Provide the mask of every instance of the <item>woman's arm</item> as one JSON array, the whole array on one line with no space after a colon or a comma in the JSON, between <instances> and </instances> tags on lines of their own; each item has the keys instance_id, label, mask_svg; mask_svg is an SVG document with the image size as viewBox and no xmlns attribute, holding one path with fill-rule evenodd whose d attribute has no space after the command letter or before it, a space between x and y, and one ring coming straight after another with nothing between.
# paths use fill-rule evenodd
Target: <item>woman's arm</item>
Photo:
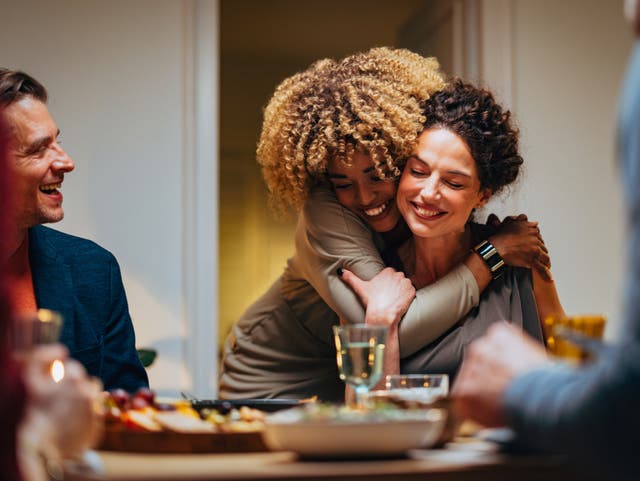
<instances>
[{"instance_id":1,"label":"woman's arm","mask_svg":"<svg viewBox=\"0 0 640 481\"><path fill-rule=\"evenodd\" d=\"M534 297L535 299L541 325L542 327L544 325L544 321L547 317L552 316L565 317L565 312L560 302L558 294L553 280L549 281L544 280L536 270L532 271L533 277Z\"/></svg>"},{"instance_id":2,"label":"woman's arm","mask_svg":"<svg viewBox=\"0 0 640 481\"><path fill-rule=\"evenodd\" d=\"M361 219L338 203L330 189L318 188L312 192L299 217L296 233L296 249L303 275L328 305L335 311L344 323L365 323L365 310L358 296L337 275L338 268L347 269L363 280L371 280L386 267L380 256L381 243L376 244L376 236ZM449 328L478 303L479 294L478 286L472 273L466 265L460 265L447 276L431 286L421 289L405 314L399 327L399 334L402 358L413 351L405 351L405 345L414 351L436 338Z\"/></svg>"},{"instance_id":3,"label":"woman's arm","mask_svg":"<svg viewBox=\"0 0 640 481\"><path fill-rule=\"evenodd\" d=\"M366 310L365 324L379 325L388 327L383 370L383 375L376 388L380 389L384 387L384 380L388 374L398 374L400 369L400 357L398 333L398 325L403 315L414 298L416 291L410 280L402 273L390 268L385 268L370 281L362 280L348 270L340 269L338 273L343 281L356 293L361 300Z\"/></svg>"},{"instance_id":4,"label":"woman's arm","mask_svg":"<svg viewBox=\"0 0 640 481\"><path fill-rule=\"evenodd\" d=\"M340 205L329 188L317 188L312 191L300 215L296 232L296 246L304 276L324 300L345 323L362 323L365 319L365 311L357 295L341 281L336 272L338 268L348 269L361 279L370 280L385 268L379 249L383 246L375 243L375 236L362 219ZM491 279L489 271L477 254L471 252L465 261L437 282L419 290L399 325L400 357L406 357L435 339L448 329L478 303L480 291L488 285ZM507 252L505 248L520 239L513 231L502 237L500 232L491 238L500 253L505 249L505 262L509 263L522 248ZM534 243L526 248L537 253L542 250L539 244ZM525 223L513 223L524 230ZM530 235L528 228L526 235Z\"/></svg>"},{"instance_id":5,"label":"woman's arm","mask_svg":"<svg viewBox=\"0 0 640 481\"><path fill-rule=\"evenodd\" d=\"M514 267L522 267L531 269L537 272L542 280L552 282L552 276L550 270L550 258L539 229L537 222L529 222L526 215L510 216L501 221L492 213L487 220L487 224L496 229L496 234L487 237L507 264Z\"/></svg>"}]
</instances>

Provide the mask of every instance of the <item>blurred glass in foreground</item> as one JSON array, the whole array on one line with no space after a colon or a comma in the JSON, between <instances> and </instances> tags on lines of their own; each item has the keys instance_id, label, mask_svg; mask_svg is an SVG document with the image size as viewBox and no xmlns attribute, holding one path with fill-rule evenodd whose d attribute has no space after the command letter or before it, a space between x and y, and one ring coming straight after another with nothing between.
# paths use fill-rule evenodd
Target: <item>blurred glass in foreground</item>
<instances>
[{"instance_id":1,"label":"blurred glass in foreground","mask_svg":"<svg viewBox=\"0 0 640 481\"><path fill-rule=\"evenodd\" d=\"M576 316L557 317L551 316L546 318L543 326L545 338L545 342L550 353L578 364L591 360L595 357L598 346L603 337L606 320L603 315L580 315Z\"/></svg>"}]
</instances>

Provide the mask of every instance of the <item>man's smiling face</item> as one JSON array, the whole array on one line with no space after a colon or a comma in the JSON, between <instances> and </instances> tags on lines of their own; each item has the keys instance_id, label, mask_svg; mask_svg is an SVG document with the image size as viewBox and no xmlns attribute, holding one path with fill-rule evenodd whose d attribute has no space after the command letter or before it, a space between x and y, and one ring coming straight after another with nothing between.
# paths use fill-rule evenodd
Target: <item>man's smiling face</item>
<instances>
[{"instance_id":1,"label":"man's smiling face","mask_svg":"<svg viewBox=\"0 0 640 481\"><path fill-rule=\"evenodd\" d=\"M61 221L64 215L62 205L63 198L60 188L64 178L64 174L73 170L75 166L73 161L62 148L58 140L59 131L45 104L29 95L4 108L3 116L9 131L8 154L9 167L13 176L13 186L15 218L19 228L25 228L44 223L49 223Z\"/></svg>"}]
</instances>

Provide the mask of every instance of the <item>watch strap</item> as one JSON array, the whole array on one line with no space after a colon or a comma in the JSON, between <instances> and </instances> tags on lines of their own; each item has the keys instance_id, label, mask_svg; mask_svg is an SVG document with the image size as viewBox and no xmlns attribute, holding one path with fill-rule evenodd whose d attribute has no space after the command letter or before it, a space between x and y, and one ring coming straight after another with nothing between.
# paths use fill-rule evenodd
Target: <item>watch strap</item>
<instances>
[{"instance_id":1,"label":"watch strap","mask_svg":"<svg viewBox=\"0 0 640 481\"><path fill-rule=\"evenodd\" d=\"M483 260L489 268L493 279L498 279L504 273L505 263L503 259L492 244L488 240L484 240L476 245L473 249Z\"/></svg>"}]
</instances>

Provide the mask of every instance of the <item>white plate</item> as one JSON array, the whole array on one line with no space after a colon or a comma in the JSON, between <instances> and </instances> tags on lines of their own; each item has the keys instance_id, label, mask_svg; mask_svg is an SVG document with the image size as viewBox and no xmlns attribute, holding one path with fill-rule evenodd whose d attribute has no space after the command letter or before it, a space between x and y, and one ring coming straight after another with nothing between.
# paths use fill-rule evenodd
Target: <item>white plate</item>
<instances>
[{"instance_id":1,"label":"white plate","mask_svg":"<svg viewBox=\"0 0 640 481\"><path fill-rule=\"evenodd\" d=\"M366 420L296 420L294 414L287 418L288 412L283 412L268 418L265 426L264 439L270 449L292 451L304 457L323 458L340 458L397 456L404 455L408 449L431 447L439 438L444 428L446 419L446 411L442 409L427 409L408 412L396 419Z\"/></svg>"}]
</instances>

